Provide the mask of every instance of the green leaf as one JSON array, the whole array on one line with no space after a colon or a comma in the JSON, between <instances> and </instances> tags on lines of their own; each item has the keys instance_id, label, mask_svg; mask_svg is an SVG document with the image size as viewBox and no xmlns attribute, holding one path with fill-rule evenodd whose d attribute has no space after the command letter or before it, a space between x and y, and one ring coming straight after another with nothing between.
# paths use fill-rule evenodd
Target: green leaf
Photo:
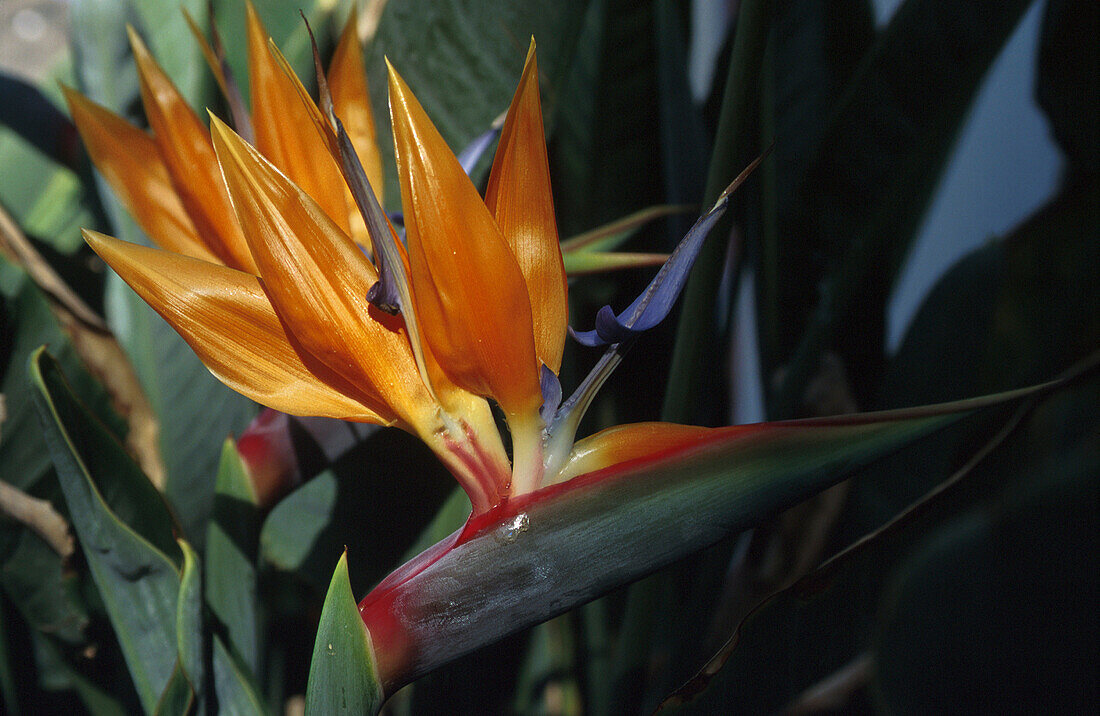
<instances>
[{"instance_id":1,"label":"green leaf","mask_svg":"<svg viewBox=\"0 0 1100 716\"><path fill-rule=\"evenodd\" d=\"M194 702L194 693L178 661L176 667L158 702L154 711L155 716L187 716Z\"/></svg>"},{"instance_id":2,"label":"green leaf","mask_svg":"<svg viewBox=\"0 0 1100 716\"><path fill-rule=\"evenodd\" d=\"M205 695L205 677L203 661L203 648L202 601L200 567L199 559L187 541L180 540L179 544L184 557L176 616L177 649L180 669L188 684L187 695L199 703L203 702Z\"/></svg>"},{"instance_id":3,"label":"green leaf","mask_svg":"<svg viewBox=\"0 0 1100 716\"><path fill-rule=\"evenodd\" d=\"M213 518L208 527L206 554L206 600L214 617L225 627L225 636L252 675L258 674L259 660L256 571L255 564L258 547L259 520L255 495L243 464L232 440L226 440L223 446L215 490Z\"/></svg>"},{"instance_id":4,"label":"green leaf","mask_svg":"<svg viewBox=\"0 0 1100 716\"><path fill-rule=\"evenodd\" d=\"M141 702L150 713L176 670L176 611L180 580L180 551L172 534L172 520L159 495L117 441L77 399L61 374L58 364L41 349L31 359L31 374L45 437L55 464L77 536L119 641Z\"/></svg>"},{"instance_id":5,"label":"green leaf","mask_svg":"<svg viewBox=\"0 0 1100 716\"><path fill-rule=\"evenodd\" d=\"M93 215L88 206L87 190L73 171L44 156L9 129L0 127L0 167L18 167L20 171L5 171L0 177L0 204L10 209L15 219L28 234L42 240L55 250L70 255L83 245L79 231L80 227L94 223Z\"/></svg>"},{"instance_id":6,"label":"green leaf","mask_svg":"<svg viewBox=\"0 0 1100 716\"><path fill-rule=\"evenodd\" d=\"M26 492L34 494L40 489L47 490L44 484L38 487L52 467L34 404L34 392L26 373L26 367L33 352L45 344L49 346L69 377L76 392L110 428L117 436L125 432L125 423L113 415L108 396L102 386L89 375L68 338L54 318L46 298L22 270L0 258L0 294L3 310L0 315L5 337L5 349L0 357L6 364L0 366L3 371L0 392L4 393L7 416L0 431L0 478Z\"/></svg>"},{"instance_id":7,"label":"green leaf","mask_svg":"<svg viewBox=\"0 0 1100 716\"><path fill-rule=\"evenodd\" d=\"M608 251L617 248L640 231L646 224L659 218L679 214L687 215L696 212L697 206L682 205L659 205L646 208L561 241L561 248L566 257L572 252L595 251Z\"/></svg>"},{"instance_id":8,"label":"green leaf","mask_svg":"<svg viewBox=\"0 0 1100 716\"><path fill-rule=\"evenodd\" d=\"M500 514L487 516L460 539L443 541L400 570L363 600L363 613L380 653L395 659L386 678L401 683L478 647L576 606L758 521L839 481L847 472L982 407L997 405L1052 387L1048 386L959 402L900 411L719 429L650 460L636 460L556 485L509 504Z\"/></svg>"},{"instance_id":9,"label":"green leaf","mask_svg":"<svg viewBox=\"0 0 1100 716\"><path fill-rule=\"evenodd\" d=\"M376 670L370 636L365 628L351 590L345 555L340 558L332 578L322 611L311 664L306 696L306 713L311 714L346 714L358 716L377 713L385 697Z\"/></svg>"},{"instance_id":10,"label":"green leaf","mask_svg":"<svg viewBox=\"0 0 1100 716\"><path fill-rule=\"evenodd\" d=\"M265 561L282 570L296 573L311 564L310 557L333 517L338 489L335 475L330 471L325 471L312 479L278 503L265 520L260 535L261 552Z\"/></svg>"},{"instance_id":11,"label":"green leaf","mask_svg":"<svg viewBox=\"0 0 1100 716\"><path fill-rule=\"evenodd\" d=\"M281 569L293 571L323 593L331 578L331 565L346 547L353 588L363 591L386 575L400 560L453 488L453 480L435 457L420 441L401 430L380 430L371 434L324 472L304 484L279 503L268 516L261 531L261 549L265 559ZM396 484L393 475L403 476Z\"/></svg>"},{"instance_id":12,"label":"green leaf","mask_svg":"<svg viewBox=\"0 0 1100 716\"><path fill-rule=\"evenodd\" d=\"M714 396L721 395L721 371L714 370L722 350L715 334L717 325L716 304L727 248L722 238L729 235L731 219L727 216L715 225L700 252L684 291L668 384L661 417L678 422L713 425L725 422L725 412ZM728 72L702 206L710 206L759 151L759 141L750 129L757 114L759 78L772 9L772 0L745 0L740 6Z\"/></svg>"},{"instance_id":13,"label":"green leaf","mask_svg":"<svg viewBox=\"0 0 1100 716\"><path fill-rule=\"evenodd\" d=\"M261 714L265 713L250 674L240 661L230 650L219 636L215 635L213 657L214 687L220 709L226 713L243 714Z\"/></svg>"},{"instance_id":14,"label":"green leaf","mask_svg":"<svg viewBox=\"0 0 1100 716\"><path fill-rule=\"evenodd\" d=\"M838 2L822 3L815 0L795 0L779 4L765 58L761 105L762 145L774 145L770 160L761 167L762 184L758 263L758 304L761 354L769 357L776 352L777 330L782 329L777 312L782 309L774 294L780 282L792 280L777 262L781 242L789 241L780 228L789 222L806 167L815 160L821 139L853 73L876 39L874 14L871 0L842 0Z\"/></svg>"},{"instance_id":15,"label":"green leaf","mask_svg":"<svg viewBox=\"0 0 1100 716\"><path fill-rule=\"evenodd\" d=\"M930 534L946 524L975 517L975 511L1001 513L1005 507L1066 480L1072 482L1096 470L1097 455L1086 448L1096 429L1097 416L1080 419L1096 401L1098 386L1093 362L1091 378L1079 372L1074 380L1087 377L1085 385L1068 387L1037 406L1039 397L1026 401L992 438L967 450L964 464L893 515L889 522L855 538L840 541L848 546L794 583L765 599L739 624L725 647L665 703L672 706L694 698L690 711L706 713L718 707L747 713L776 712L800 693L809 693L815 684L826 684L834 674L868 654L879 630L873 617L897 565ZM895 479L901 483L922 475L925 464L919 460L906 470L904 466L888 471L878 464L856 476L859 481ZM777 672L789 675L780 682L772 678ZM949 432L971 432L962 426Z\"/></svg>"},{"instance_id":16,"label":"green leaf","mask_svg":"<svg viewBox=\"0 0 1100 716\"><path fill-rule=\"evenodd\" d=\"M1095 228L1100 220L1100 189L1095 181L1073 182L1008 235L975 250L950 269L932 289L914 319L886 375L878 405L887 408L921 402L944 401L978 393L993 392L1046 378L1086 356L1100 344L1100 293L1091 282L1092 267L1100 261L1100 245L1095 239ZM853 483L843 534L851 540L876 527L949 474L955 457L980 430L980 425L971 425L967 435L940 435L875 465L873 473L910 475L905 481L890 482L871 474Z\"/></svg>"},{"instance_id":17,"label":"green leaf","mask_svg":"<svg viewBox=\"0 0 1100 716\"><path fill-rule=\"evenodd\" d=\"M543 87L543 101L558 100L550 152L556 207L564 234L582 232L664 199L659 155L652 149L659 144L658 118L652 107L657 94L657 73L652 4L617 0L594 0L587 4L587 11L576 16L576 49L568 57L567 73L560 76L560 89ZM540 71L543 56L540 43Z\"/></svg>"},{"instance_id":18,"label":"green leaf","mask_svg":"<svg viewBox=\"0 0 1100 716\"><path fill-rule=\"evenodd\" d=\"M769 415L777 419L793 415L826 345L835 345L854 384L857 402L866 404L884 372L883 331L886 300L981 81L1030 2L1026 0L985 0L960 4L952 0L913 0L903 4L857 71L832 115L816 156L801 181L796 209L780 226L782 241L762 275L779 283L762 289L774 304L769 311L775 323L761 332L777 339L762 363L765 376L782 364L789 363L781 389L769 405ZM928 51L933 47L950 48L950 52Z\"/></svg>"},{"instance_id":19,"label":"green leaf","mask_svg":"<svg viewBox=\"0 0 1100 716\"><path fill-rule=\"evenodd\" d=\"M588 273L599 273L633 268L660 267L668 258L668 254L611 252L588 251L586 250L564 254L563 258L566 271L570 276L576 276Z\"/></svg>"}]
</instances>

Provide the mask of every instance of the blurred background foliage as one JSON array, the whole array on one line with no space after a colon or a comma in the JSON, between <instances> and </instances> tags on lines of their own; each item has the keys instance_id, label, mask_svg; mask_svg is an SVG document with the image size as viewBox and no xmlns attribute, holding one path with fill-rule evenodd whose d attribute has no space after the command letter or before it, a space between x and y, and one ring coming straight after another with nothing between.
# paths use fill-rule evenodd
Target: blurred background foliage
<instances>
[{"instance_id":1,"label":"blurred background foliage","mask_svg":"<svg viewBox=\"0 0 1100 716\"><path fill-rule=\"evenodd\" d=\"M1100 348L1100 188L1098 184L1098 4L1068 0L836 0L485 2L393 0L362 16L373 98L387 163L387 204L397 209L382 57L392 58L454 149L467 145L509 104L529 35L537 38L558 221L565 238L658 203L705 205L756 155L774 149L704 249L682 302L682 316L641 343L591 411L582 432L617 423L662 418L704 424L814 416L946 401L1046 381ZM449 478L420 444L397 431L374 431L334 462L296 432L306 481L275 506L259 504L226 437L246 428L257 407L215 382L178 337L93 256L79 238L80 226L148 242L94 174L59 101L63 82L143 125L135 73L123 26L132 23L195 107L224 108L176 2L6 1L0 5L3 62L25 68L0 74L0 392L0 487L0 693L7 713L176 711L174 691L201 610L213 630L213 673L222 708L278 713L300 710L320 607L334 565L345 545L353 593L360 597L410 552L445 534L464 517ZM449 665L396 694L391 713L647 713L660 705L693 713L1019 711L1095 712L1099 699L1097 647L1100 383L1093 374L1039 404L971 419L864 469L843 484L639 582ZM570 287L572 325L587 329L600 305L623 306L651 276L637 270L575 280ZM303 77L312 77L302 19L283 2L255 1L269 31ZM214 12L238 76L246 78L242 3L214 0ZM306 0L300 4L328 51L350 7L346 1ZM639 231L626 246L636 251L670 251L690 221L674 216ZM161 596L133 605L99 588L111 574ZM562 382L574 386L597 356L570 350ZM105 546L74 545L69 528L85 519L102 531ZM1007 76L1021 91L1012 103L990 93ZM120 553L146 566L139 576L118 572ZM182 5L205 24L206 0L183 0ZM52 34L59 50L35 55L35 41ZM170 526L199 552L180 552Z\"/></svg>"}]
</instances>

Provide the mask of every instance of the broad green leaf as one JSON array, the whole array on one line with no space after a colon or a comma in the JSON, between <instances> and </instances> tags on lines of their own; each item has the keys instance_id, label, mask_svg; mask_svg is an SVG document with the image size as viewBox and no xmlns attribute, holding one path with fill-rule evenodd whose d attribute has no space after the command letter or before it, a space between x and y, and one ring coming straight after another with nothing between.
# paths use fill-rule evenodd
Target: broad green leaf
<instances>
[{"instance_id":1,"label":"broad green leaf","mask_svg":"<svg viewBox=\"0 0 1100 716\"><path fill-rule=\"evenodd\" d=\"M180 582L180 552L172 534L172 519L156 491L109 432L77 399L61 374L57 362L40 349L31 359L31 374L44 433L55 464L77 536L117 636L143 707L151 713L176 670L176 608Z\"/></svg>"},{"instance_id":2,"label":"broad green leaf","mask_svg":"<svg viewBox=\"0 0 1100 716\"><path fill-rule=\"evenodd\" d=\"M309 565L311 556L319 540L333 518L338 489L336 479L331 471L326 471L312 479L278 503L265 520L260 535L260 547L264 560L281 570L297 572Z\"/></svg>"},{"instance_id":3,"label":"broad green leaf","mask_svg":"<svg viewBox=\"0 0 1100 716\"><path fill-rule=\"evenodd\" d=\"M219 709L227 713L242 714L261 714L265 713L251 676L238 658L230 650L220 636L214 635L213 665L214 689L218 699Z\"/></svg>"},{"instance_id":4,"label":"broad green leaf","mask_svg":"<svg viewBox=\"0 0 1100 716\"><path fill-rule=\"evenodd\" d=\"M33 493L51 466L34 405L34 391L26 375L26 366L33 352L43 344L48 344L72 382L75 391L109 426L116 435L123 435L126 423L113 416L106 393L100 384L87 373L71 343L51 313L47 300L22 270L0 258L0 294L3 300L2 322L6 349L0 358L7 362L0 367L3 376L0 391L4 394L7 417L0 431L0 478L25 491Z\"/></svg>"},{"instance_id":5,"label":"broad green leaf","mask_svg":"<svg viewBox=\"0 0 1100 716\"><path fill-rule=\"evenodd\" d=\"M258 673L259 659L256 571L255 564L258 546L259 520L253 489L232 440L227 440L223 446L215 490L213 518L207 527L205 595L212 614L225 628L225 635L249 671L254 675Z\"/></svg>"},{"instance_id":6,"label":"broad green leaf","mask_svg":"<svg viewBox=\"0 0 1100 716\"><path fill-rule=\"evenodd\" d=\"M331 566L345 548L353 587L358 591L369 588L397 565L454 486L453 479L421 442L401 430L381 430L374 432L326 470L284 498L267 517L260 533L263 558L281 569L295 572L323 594L331 577Z\"/></svg>"},{"instance_id":7,"label":"broad green leaf","mask_svg":"<svg viewBox=\"0 0 1100 716\"><path fill-rule=\"evenodd\" d=\"M793 584L768 597L737 626L725 647L667 700L666 706L694 699L687 712L707 713L718 707L747 712L773 712L816 683L820 683L870 650L879 630L874 616L897 565L930 534L954 520L967 519L977 510L998 513L1018 498L1024 499L1064 480L1079 481L1099 459L1087 446L1096 429L1097 415L1079 420L1097 400L1096 361L1092 361L1091 374L1076 373L1081 385L1068 387L1036 407L1036 401L1025 401L989 440L968 448L963 465L900 510L886 523L854 539L844 539L845 548ZM908 469L903 466L887 471L879 463L858 475L858 479L884 482L892 476L900 482L922 476L925 465L918 460ZM790 676L778 683L771 676L783 672Z\"/></svg>"},{"instance_id":8,"label":"broad green leaf","mask_svg":"<svg viewBox=\"0 0 1100 716\"><path fill-rule=\"evenodd\" d=\"M621 0L591 0L585 13L577 17L577 46L560 81L560 92L550 146L550 163L553 174L554 197L563 235L582 232L664 200L659 155L654 150L660 139L656 108L657 88L652 3L625 2ZM557 100L558 91L543 86L543 101Z\"/></svg>"},{"instance_id":9,"label":"broad green leaf","mask_svg":"<svg viewBox=\"0 0 1100 716\"><path fill-rule=\"evenodd\" d=\"M183 555L183 565L176 617L176 630L179 667L187 687L184 702L189 703L191 698L201 704L205 697L205 671L203 661L203 640L201 574L199 558L191 547L186 541L180 540L179 544Z\"/></svg>"},{"instance_id":10,"label":"broad green leaf","mask_svg":"<svg viewBox=\"0 0 1100 716\"><path fill-rule=\"evenodd\" d=\"M762 276L757 282L761 354L769 356L775 353L780 307L774 294L781 281L791 281L777 262L780 241L789 241L781 229L789 222L799 185L808 166L815 158L822 135L855 70L876 39L874 14L871 0L843 0L839 2L823 3L812 0L796 0L778 4L772 33L765 56L761 106L762 145L774 145L771 158L761 169L762 190L760 199L762 214L758 231L759 259L756 267Z\"/></svg>"},{"instance_id":11,"label":"broad green leaf","mask_svg":"<svg viewBox=\"0 0 1100 716\"><path fill-rule=\"evenodd\" d=\"M1095 350L1100 343L1100 292L1091 286L1092 267L1100 261L1100 246L1095 239L1095 227L1100 216L1100 192L1095 182L1074 182L1009 234L974 251L948 271L933 288L914 319L886 375L878 405L887 408L927 401L956 400L964 395L996 391L1047 378ZM842 534L851 540L880 524L948 475L966 437L944 434L886 459L853 485ZM908 473L909 479L892 483L873 476ZM980 434L975 424L970 432Z\"/></svg>"},{"instance_id":12,"label":"broad green leaf","mask_svg":"<svg viewBox=\"0 0 1100 716\"><path fill-rule=\"evenodd\" d=\"M32 352L43 344L49 344L73 382L74 391L120 436L126 427L113 413L104 389L87 373L70 341L56 322L45 297L22 270L0 259L0 329L5 337L0 393L4 395L7 417L0 426L0 479L36 498L46 500L67 520L67 511L34 405L34 392L26 370ZM0 581L27 623L69 644L80 644L85 638L84 629L88 621L87 610L78 592L81 577L63 568L61 557L37 535L18 522L0 518Z\"/></svg>"},{"instance_id":13,"label":"broad green leaf","mask_svg":"<svg viewBox=\"0 0 1100 716\"><path fill-rule=\"evenodd\" d=\"M769 313L776 323L762 332L777 339L763 362L764 375L789 362L782 387L769 406L769 415L780 418L792 415L826 345L835 345L853 382L857 401L866 404L883 373L883 331L885 302L981 81L1029 4L1028 0L961 2L949 0L911 0L902 6L854 74L821 139L820 150L801 181L797 206L780 228L781 241L762 275L779 283L761 290L776 304Z\"/></svg>"},{"instance_id":14,"label":"broad green leaf","mask_svg":"<svg viewBox=\"0 0 1100 716\"><path fill-rule=\"evenodd\" d=\"M28 234L63 254L71 254L83 245L78 228L94 222L93 199L76 172L80 156L73 144L74 128L61 110L60 83L72 84L72 69L67 58L62 58L37 87L7 74L0 78L0 94L6 97L6 107L0 111L0 166L7 168L18 167L18 171L6 171L0 174L0 203Z\"/></svg>"},{"instance_id":15,"label":"broad green leaf","mask_svg":"<svg viewBox=\"0 0 1100 716\"><path fill-rule=\"evenodd\" d=\"M385 678L401 683L465 653L580 604L764 518L839 481L845 473L980 408L1001 404L1049 386L947 404L899 411L720 429L650 460L636 460L542 490L467 529L462 538L443 541L400 569L363 600L363 614L379 651Z\"/></svg>"},{"instance_id":16,"label":"broad green leaf","mask_svg":"<svg viewBox=\"0 0 1100 716\"><path fill-rule=\"evenodd\" d=\"M726 412L720 404L722 372L714 370L723 352L716 335L716 299L724 265L731 220L728 213L712 230L696 261L696 266L685 287L676 332L676 339L662 413L663 418L684 423L719 424L725 421ZM747 0L741 3L735 27L734 40L702 205L711 206L725 188L763 148L750 129L758 113L759 75L770 25L772 0ZM700 401L700 396L708 396L708 400Z\"/></svg>"},{"instance_id":17,"label":"broad green leaf","mask_svg":"<svg viewBox=\"0 0 1100 716\"><path fill-rule=\"evenodd\" d=\"M385 699L376 669L371 639L365 628L355 601L348 576L346 556L342 556L337 565L323 606L310 668L306 697L306 714L346 714L358 716L377 713Z\"/></svg>"},{"instance_id":18,"label":"broad green leaf","mask_svg":"<svg viewBox=\"0 0 1100 716\"><path fill-rule=\"evenodd\" d=\"M9 129L0 127L0 166L9 168L18 167L19 171L6 171L0 174L0 203L11 211L14 217L28 234L42 240L60 253L71 254L82 246L79 228L94 223L94 214L89 210L86 189L73 171L44 156Z\"/></svg>"},{"instance_id":19,"label":"broad green leaf","mask_svg":"<svg viewBox=\"0 0 1100 716\"><path fill-rule=\"evenodd\" d=\"M155 716L185 716L190 713L194 700L194 693L178 661L167 685L156 705L154 712Z\"/></svg>"}]
</instances>

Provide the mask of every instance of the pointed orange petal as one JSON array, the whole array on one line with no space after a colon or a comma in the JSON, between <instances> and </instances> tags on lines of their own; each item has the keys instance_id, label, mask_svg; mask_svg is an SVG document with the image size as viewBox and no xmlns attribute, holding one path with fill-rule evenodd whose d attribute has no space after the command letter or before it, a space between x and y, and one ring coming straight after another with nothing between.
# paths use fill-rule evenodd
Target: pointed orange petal
<instances>
[{"instance_id":1,"label":"pointed orange petal","mask_svg":"<svg viewBox=\"0 0 1100 716\"><path fill-rule=\"evenodd\" d=\"M327 76L335 110L349 136L363 166L368 179L380 203L383 203L383 169L377 139L361 46L356 31L358 16L354 6L331 61Z\"/></svg>"},{"instance_id":2,"label":"pointed orange petal","mask_svg":"<svg viewBox=\"0 0 1100 716\"><path fill-rule=\"evenodd\" d=\"M510 417L537 411L541 401L529 298L518 264L477 191L402 79L390 66L390 100L395 146L404 208L412 278L422 329L438 362L454 382L472 392L494 398Z\"/></svg>"},{"instance_id":3,"label":"pointed orange petal","mask_svg":"<svg viewBox=\"0 0 1100 716\"><path fill-rule=\"evenodd\" d=\"M279 66L269 49L267 32L252 3L246 3L249 65L253 126L257 147L266 158L317 202L342 231L347 232L349 211L342 176L325 143L314 127L312 120L298 95L295 85Z\"/></svg>"},{"instance_id":4,"label":"pointed orange petal","mask_svg":"<svg viewBox=\"0 0 1100 716\"><path fill-rule=\"evenodd\" d=\"M154 59L134 30L129 28L130 40L138 69L145 112L175 189L194 224L198 234L210 249L231 267L254 272L255 266L233 213L210 142L207 130Z\"/></svg>"},{"instance_id":5,"label":"pointed orange petal","mask_svg":"<svg viewBox=\"0 0 1100 716\"><path fill-rule=\"evenodd\" d=\"M215 262L221 261L200 239L172 184L156 143L148 134L68 87L62 87L73 119L93 163L114 190L119 199L151 239L163 248L189 256Z\"/></svg>"},{"instance_id":6,"label":"pointed orange petal","mask_svg":"<svg viewBox=\"0 0 1100 716\"><path fill-rule=\"evenodd\" d=\"M568 320L567 281L557 232L539 95L538 74L533 38L524 69L504 124L487 188L485 200L515 256L526 282L533 314L536 349L539 359L556 373L560 368Z\"/></svg>"},{"instance_id":7,"label":"pointed orange petal","mask_svg":"<svg viewBox=\"0 0 1100 716\"><path fill-rule=\"evenodd\" d=\"M400 317L387 315L370 305L365 296L377 278L374 267L358 247L332 221L318 204L218 119L212 118L212 137L230 193L259 268L260 275L273 306L303 348L342 377L389 406L407 424L421 429L435 406L421 380Z\"/></svg>"},{"instance_id":8,"label":"pointed orange petal","mask_svg":"<svg viewBox=\"0 0 1100 716\"><path fill-rule=\"evenodd\" d=\"M355 389L316 361L304 362L266 296L258 277L231 268L125 242L91 231L84 231L85 240L120 276L184 338L211 372L227 386L266 406L295 415L317 415L369 422L387 423L393 420L355 398Z\"/></svg>"}]
</instances>

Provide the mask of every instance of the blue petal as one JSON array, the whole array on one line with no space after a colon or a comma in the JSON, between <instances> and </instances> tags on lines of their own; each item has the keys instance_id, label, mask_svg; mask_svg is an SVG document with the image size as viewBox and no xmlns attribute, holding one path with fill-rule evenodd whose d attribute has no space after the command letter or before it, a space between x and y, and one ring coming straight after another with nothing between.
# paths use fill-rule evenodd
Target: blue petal
<instances>
[{"instance_id":1,"label":"blue petal","mask_svg":"<svg viewBox=\"0 0 1100 716\"><path fill-rule=\"evenodd\" d=\"M582 345L595 346L622 343L657 325L667 316L686 283L687 277L706 237L728 207L729 197L751 174L771 152L771 146L747 166L720 195L714 206L695 223L644 291L621 313L616 316L610 306L604 306L597 314L595 330L579 332L569 329L570 335Z\"/></svg>"},{"instance_id":2,"label":"blue petal","mask_svg":"<svg viewBox=\"0 0 1100 716\"><path fill-rule=\"evenodd\" d=\"M556 413L563 397L563 391L557 375L543 363L540 372L540 385L543 401L540 411L540 416L546 425L550 424Z\"/></svg>"},{"instance_id":3,"label":"blue petal","mask_svg":"<svg viewBox=\"0 0 1100 716\"><path fill-rule=\"evenodd\" d=\"M570 329L570 333L581 345L598 346L622 342L656 326L667 316L686 283L690 270L701 249L704 240L727 208L729 194L725 193L712 209L700 218L685 236L644 291L622 312L616 316L610 306L605 306L597 313L595 330L579 332Z\"/></svg>"}]
</instances>

